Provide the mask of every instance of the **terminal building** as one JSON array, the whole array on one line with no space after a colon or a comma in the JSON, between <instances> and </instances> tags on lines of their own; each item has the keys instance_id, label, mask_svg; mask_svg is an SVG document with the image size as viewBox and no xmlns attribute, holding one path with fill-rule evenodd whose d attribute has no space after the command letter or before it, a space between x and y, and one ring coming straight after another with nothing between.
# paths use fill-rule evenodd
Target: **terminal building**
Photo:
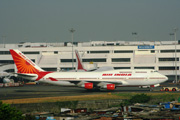
<instances>
[{"instance_id":1,"label":"terminal building","mask_svg":"<svg viewBox=\"0 0 180 120\"><path fill-rule=\"evenodd\" d=\"M176 75L179 81L179 76L180 72L179 70L180 62L179 64L180 52L180 42L172 41L156 41L150 42L144 41L138 42L116 41L112 42L102 41L92 41L90 42L75 42L72 44L71 42L57 43L33 43L25 42L27 43L9 44L0 44L0 71L16 72L16 68L10 54L9 49L18 49L21 51L43 69L49 71L66 71L70 70L76 67L75 64L71 64L76 62L76 59L74 50L78 50L84 66L87 69L92 69L96 67L111 66L115 69L154 69L165 75L169 78L169 81L173 81Z\"/></svg>"}]
</instances>

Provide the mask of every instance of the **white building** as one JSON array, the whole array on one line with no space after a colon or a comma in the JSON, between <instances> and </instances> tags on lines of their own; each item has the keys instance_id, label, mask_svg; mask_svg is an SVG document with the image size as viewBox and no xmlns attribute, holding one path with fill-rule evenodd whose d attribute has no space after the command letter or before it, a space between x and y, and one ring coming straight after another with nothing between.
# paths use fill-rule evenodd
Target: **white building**
<instances>
[{"instance_id":1,"label":"white building","mask_svg":"<svg viewBox=\"0 0 180 120\"><path fill-rule=\"evenodd\" d=\"M91 41L93 42L75 43L73 49L78 50L84 65L90 69L91 65L88 63L93 62L98 67L107 66L111 66L115 69L153 69L157 70L161 73L168 76L170 79L174 79L172 77L176 75L176 67L178 76L180 73L179 69L180 63L179 64L180 52L180 44L174 42L164 41L158 42L160 41L146 42L132 42L118 41L114 42L100 41ZM21 51L31 59L39 66L45 70L51 71L55 71L66 70L72 69L72 43L20 43L18 44L0 44L0 63L1 65L0 70L12 71L16 67L13 65L3 65L6 64L13 64L13 61L9 51L9 49L18 49ZM76 59L74 53L74 59Z\"/></svg>"}]
</instances>

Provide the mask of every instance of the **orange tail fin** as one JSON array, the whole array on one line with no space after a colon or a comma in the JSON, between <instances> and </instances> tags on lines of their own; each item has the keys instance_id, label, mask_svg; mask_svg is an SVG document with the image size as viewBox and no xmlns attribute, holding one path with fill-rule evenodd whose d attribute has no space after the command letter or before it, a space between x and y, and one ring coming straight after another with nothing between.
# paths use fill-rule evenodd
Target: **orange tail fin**
<instances>
[{"instance_id":1,"label":"orange tail fin","mask_svg":"<svg viewBox=\"0 0 180 120\"><path fill-rule=\"evenodd\" d=\"M10 49L10 52L12 56L18 71L18 73L34 74L38 74L38 72L41 72L45 70L43 70L39 67L32 61L21 52L18 50Z\"/></svg>"}]
</instances>

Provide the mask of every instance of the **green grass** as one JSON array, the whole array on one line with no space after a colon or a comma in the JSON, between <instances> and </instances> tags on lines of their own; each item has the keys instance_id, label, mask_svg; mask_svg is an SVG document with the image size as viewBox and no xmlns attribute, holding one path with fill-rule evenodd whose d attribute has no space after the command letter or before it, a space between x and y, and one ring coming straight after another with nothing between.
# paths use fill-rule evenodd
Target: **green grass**
<instances>
[{"instance_id":1,"label":"green grass","mask_svg":"<svg viewBox=\"0 0 180 120\"><path fill-rule=\"evenodd\" d=\"M152 104L157 104L161 102L167 102L176 101L174 100L178 101L179 96L180 98L180 93L165 92L160 92L162 93L142 93L147 95L150 96L150 101L147 103ZM131 97L138 94L142 94L141 93L137 93L131 92L133 93L113 93L113 95L122 96L125 98L129 99L133 98Z\"/></svg>"},{"instance_id":2,"label":"green grass","mask_svg":"<svg viewBox=\"0 0 180 120\"><path fill-rule=\"evenodd\" d=\"M117 99L128 100L132 98L134 96L138 94L143 94L141 93L131 92L111 92L104 94L105 93L93 95L71 96L66 96L52 97L34 98L15 99L7 100L2 100L3 103L14 104L31 103L36 103L51 102L74 101L81 101L96 100L113 99ZM180 93L166 92L162 92L160 93L142 93L149 96L150 96L150 101L147 103L152 104L157 104L161 102L168 102L176 100L180 97Z\"/></svg>"}]
</instances>

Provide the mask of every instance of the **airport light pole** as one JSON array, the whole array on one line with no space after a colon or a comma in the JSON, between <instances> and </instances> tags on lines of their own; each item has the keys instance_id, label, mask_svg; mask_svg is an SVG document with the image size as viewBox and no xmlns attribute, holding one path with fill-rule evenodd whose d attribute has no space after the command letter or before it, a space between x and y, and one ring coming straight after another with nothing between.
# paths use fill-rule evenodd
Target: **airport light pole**
<instances>
[{"instance_id":1,"label":"airport light pole","mask_svg":"<svg viewBox=\"0 0 180 120\"><path fill-rule=\"evenodd\" d=\"M174 35L175 45L175 79L176 85L178 83L177 78L177 44L176 33L178 30L178 28L174 28L173 31L174 31Z\"/></svg>"},{"instance_id":2,"label":"airport light pole","mask_svg":"<svg viewBox=\"0 0 180 120\"><path fill-rule=\"evenodd\" d=\"M135 41L137 41L137 34L139 33L136 32L132 32L132 36L135 35L134 40Z\"/></svg>"},{"instance_id":3,"label":"airport light pole","mask_svg":"<svg viewBox=\"0 0 180 120\"><path fill-rule=\"evenodd\" d=\"M2 35L3 43L3 48L5 48L6 35Z\"/></svg>"},{"instance_id":4,"label":"airport light pole","mask_svg":"<svg viewBox=\"0 0 180 120\"><path fill-rule=\"evenodd\" d=\"M169 36L170 34L170 41L174 40L173 39L174 33L170 33Z\"/></svg>"},{"instance_id":5,"label":"airport light pole","mask_svg":"<svg viewBox=\"0 0 180 120\"><path fill-rule=\"evenodd\" d=\"M70 31L72 34L71 38L72 36L72 69L74 69L74 56L73 58L74 54L73 47L74 35L75 30L72 28L71 27Z\"/></svg>"}]
</instances>

